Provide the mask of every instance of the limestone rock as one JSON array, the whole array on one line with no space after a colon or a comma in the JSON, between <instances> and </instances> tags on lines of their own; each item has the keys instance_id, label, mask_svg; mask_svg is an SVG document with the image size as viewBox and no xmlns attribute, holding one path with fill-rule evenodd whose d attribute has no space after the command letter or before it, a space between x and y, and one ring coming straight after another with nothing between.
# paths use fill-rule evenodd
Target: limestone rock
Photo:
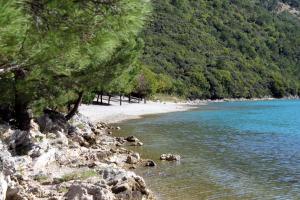
<instances>
[{"instance_id":1,"label":"limestone rock","mask_svg":"<svg viewBox=\"0 0 300 200\"><path fill-rule=\"evenodd\" d=\"M156 163L152 160L147 160L145 164L146 167L155 167L156 165Z\"/></svg>"},{"instance_id":2,"label":"limestone rock","mask_svg":"<svg viewBox=\"0 0 300 200\"><path fill-rule=\"evenodd\" d=\"M101 171L101 172L105 181L111 184L111 190L114 194L117 199L131 200L146 199L150 199L151 194L149 190L148 190L144 181L140 176L138 176L133 172L132 172L117 168L108 168Z\"/></svg>"},{"instance_id":3,"label":"limestone rock","mask_svg":"<svg viewBox=\"0 0 300 200\"><path fill-rule=\"evenodd\" d=\"M85 140L84 138L79 135L74 135L71 137L72 141L77 143L81 146L88 146L89 145Z\"/></svg>"},{"instance_id":4,"label":"limestone rock","mask_svg":"<svg viewBox=\"0 0 300 200\"><path fill-rule=\"evenodd\" d=\"M134 153L130 155L129 154L127 158L126 163L131 164L137 164L140 160L140 155L138 153Z\"/></svg>"},{"instance_id":5,"label":"limestone rock","mask_svg":"<svg viewBox=\"0 0 300 200\"><path fill-rule=\"evenodd\" d=\"M114 200L115 198L112 192L109 190L105 188L95 184L83 183L74 183L69 189L65 196L67 200L92 200L96 199L103 200Z\"/></svg>"},{"instance_id":6,"label":"limestone rock","mask_svg":"<svg viewBox=\"0 0 300 200\"><path fill-rule=\"evenodd\" d=\"M172 154L163 154L160 156L160 160L173 161L180 161L181 158L180 155Z\"/></svg>"},{"instance_id":7,"label":"limestone rock","mask_svg":"<svg viewBox=\"0 0 300 200\"><path fill-rule=\"evenodd\" d=\"M39 157L33 160L33 168L37 170L42 169L47 166L51 164L51 163L55 161L55 158L57 150L56 148L51 148L53 149L49 149L48 151L44 153Z\"/></svg>"},{"instance_id":8,"label":"limestone rock","mask_svg":"<svg viewBox=\"0 0 300 200\"><path fill-rule=\"evenodd\" d=\"M13 133L14 132L9 125L4 124L0 124L0 138L3 142L7 142L8 141L10 137Z\"/></svg>"},{"instance_id":9,"label":"limestone rock","mask_svg":"<svg viewBox=\"0 0 300 200\"><path fill-rule=\"evenodd\" d=\"M25 155L28 151L30 151L33 144L33 142L29 132L25 131L15 130L9 139L8 145L9 143L9 148L13 154L21 155Z\"/></svg>"},{"instance_id":10,"label":"limestone rock","mask_svg":"<svg viewBox=\"0 0 300 200\"><path fill-rule=\"evenodd\" d=\"M33 131L40 131L40 127L39 126L35 121L31 119L30 124L30 129Z\"/></svg>"},{"instance_id":11,"label":"limestone rock","mask_svg":"<svg viewBox=\"0 0 300 200\"><path fill-rule=\"evenodd\" d=\"M143 143L141 142L133 142L135 143L131 143L130 146L143 146Z\"/></svg>"},{"instance_id":12,"label":"limestone rock","mask_svg":"<svg viewBox=\"0 0 300 200\"><path fill-rule=\"evenodd\" d=\"M32 199L28 193L26 192L24 187L17 183L13 181L11 181L8 186L7 192L6 195L6 199L9 200L27 200Z\"/></svg>"},{"instance_id":13,"label":"limestone rock","mask_svg":"<svg viewBox=\"0 0 300 200\"><path fill-rule=\"evenodd\" d=\"M8 190L8 185L5 179L3 174L1 172L0 177L0 200L5 200L6 196L7 188Z\"/></svg>"},{"instance_id":14,"label":"limestone rock","mask_svg":"<svg viewBox=\"0 0 300 200\"><path fill-rule=\"evenodd\" d=\"M0 172L2 172L4 176L9 176L15 173L16 171L15 166L15 162L13 158L12 159L11 155L9 151L8 153L7 146L0 141Z\"/></svg>"},{"instance_id":15,"label":"limestone rock","mask_svg":"<svg viewBox=\"0 0 300 200\"><path fill-rule=\"evenodd\" d=\"M126 138L116 138L109 135L107 131L118 129L106 124L101 123L96 126L83 116L77 114L70 122L66 122L63 115L52 111L46 111L45 115L39 119L38 124L31 120L31 131L26 131L14 130L7 126L0 125L0 200L5 198L11 200L33 200L38 199L61 200L65 199L108 200L140 200L138 199L150 200L151 194L142 178L136 175L134 172L123 169L122 167L134 167L139 163L144 164L141 159L139 154L123 148L116 148L117 143L118 145L126 144L139 145L143 144L133 136ZM82 179L76 179L77 175L80 177L85 170L91 170L93 167L97 174L87 178ZM82 176L91 176L88 172ZM149 166L154 164L149 162ZM60 178L59 181L54 181Z\"/></svg>"},{"instance_id":16,"label":"limestone rock","mask_svg":"<svg viewBox=\"0 0 300 200\"><path fill-rule=\"evenodd\" d=\"M129 142L137 142L135 143L139 142L139 139L134 136L130 136L125 139Z\"/></svg>"},{"instance_id":17,"label":"limestone rock","mask_svg":"<svg viewBox=\"0 0 300 200\"><path fill-rule=\"evenodd\" d=\"M68 144L68 139L65 134L65 133L61 131L57 131L56 133L55 131L56 138L55 142L58 144L62 145L63 146L68 146L69 142Z\"/></svg>"},{"instance_id":18,"label":"limestone rock","mask_svg":"<svg viewBox=\"0 0 300 200\"><path fill-rule=\"evenodd\" d=\"M93 129L92 131L97 135L101 135L105 134L105 131L100 129Z\"/></svg>"},{"instance_id":19,"label":"limestone rock","mask_svg":"<svg viewBox=\"0 0 300 200\"><path fill-rule=\"evenodd\" d=\"M65 119L64 115L58 112L50 110L45 110L44 112L45 114L37 119L37 123L39 124L41 132L54 132L63 130L63 132L68 132L69 126L70 126L66 119Z\"/></svg>"}]
</instances>

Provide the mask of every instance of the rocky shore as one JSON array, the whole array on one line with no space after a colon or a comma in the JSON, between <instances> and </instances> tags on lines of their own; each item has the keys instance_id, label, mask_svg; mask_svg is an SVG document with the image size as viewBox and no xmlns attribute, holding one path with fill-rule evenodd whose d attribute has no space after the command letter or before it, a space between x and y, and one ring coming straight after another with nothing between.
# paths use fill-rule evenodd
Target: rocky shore
<instances>
[{"instance_id":1,"label":"rocky shore","mask_svg":"<svg viewBox=\"0 0 300 200\"><path fill-rule=\"evenodd\" d=\"M143 178L135 174L131 169L138 167L151 167L156 165L153 161L141 159L140 154L125 149L124 146L129 145L139 146L143 145L138 139L132 136L127 138L115 137L112 136L113 131L117 131L120 127L113 127L104 123L93 124L88 119L81 115L75 116L70 122L66 122L63 116L58 113L50 112L36 120L31 122L31 131L25 131L16 130L6 124L0 124L0 200L65 200L116 200L120 199L131 200L139 199L148 200L154 199L152 192L148 189Z\"/></svg>"}]
</instances>

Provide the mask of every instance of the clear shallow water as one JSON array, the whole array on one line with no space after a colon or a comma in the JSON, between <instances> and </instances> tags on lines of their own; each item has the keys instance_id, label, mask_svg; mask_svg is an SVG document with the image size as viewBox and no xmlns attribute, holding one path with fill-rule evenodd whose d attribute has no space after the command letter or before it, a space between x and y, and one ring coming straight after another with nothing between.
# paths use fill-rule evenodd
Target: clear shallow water
<instances>
[{"instance_id":1,"label":"clear shallow water","mask_svg":"<svg viewBox=\"0 0 300 200\"><path fill-rule=\"evenodd\" d=\"M141 120L134 120L122 124L121 135L135 135L144 142L144 146L135 149L145 157L155 160L159 165L153 169L139 169L138 173L144 177L159 199L167 200L226 199L300 199L300 101L294 100L284 101L243 102L213 103L196 110L149 117ZM170 163L158 161L160 154L169 152L176 153L182 155L182 161L178 163Z\"/></svg>"}]
</instances>

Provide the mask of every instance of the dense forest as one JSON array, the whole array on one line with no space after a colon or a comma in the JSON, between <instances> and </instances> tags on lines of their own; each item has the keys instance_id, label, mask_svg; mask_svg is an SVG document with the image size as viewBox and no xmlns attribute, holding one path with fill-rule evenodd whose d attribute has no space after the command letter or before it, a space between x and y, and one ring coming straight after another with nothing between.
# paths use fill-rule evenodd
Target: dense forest
<instances>
[{"instance_id":1,"label":"dense forest","mask_svg":"<svg viewBox=\"0 0 300 200\"><path fill-rule=\"evenodd\" d=\"M244 97L248 98L268 96L281 97L289 95L300 95L300 20L286 12L280 13L275 12L278 0L256 0L252 1L238 0L154 0L152 19L143 34L145 42L145 50L141 59L143 64L161 77L160 82L165 83L164 87L158 88L156 92L174 94L190 98L210 98L214 99L231 97L236 98ZM285 0L284 2L295 7L299 7L300 0Z\"/></svg>"}]
</instances>

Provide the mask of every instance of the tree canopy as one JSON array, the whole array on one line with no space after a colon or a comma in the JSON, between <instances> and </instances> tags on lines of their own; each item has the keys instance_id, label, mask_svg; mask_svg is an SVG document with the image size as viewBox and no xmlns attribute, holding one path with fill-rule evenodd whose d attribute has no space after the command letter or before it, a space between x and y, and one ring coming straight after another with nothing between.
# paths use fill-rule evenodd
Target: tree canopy
<instances>
[{"instance_id":1,"label":"tree canopy","mask_svg":"<svg viewBox=\"0 0 300 200\"><path fill-rule=\"evenodd\" d=\"M29 0L25 1L15 0L0 0L0 89L2 93L0 100L1 106L12 110L17 122L29 117L28 110L32 110L38 113L47 107L54 109L62 109L84 93L89 93L110 82L133 63L141 48L138 35L150 10L150 2L146 0L109 0L105 1L83 0L76 1L44 0ZM20 128L22 125L17 124Z\"/></svg>"}]
</instances>

